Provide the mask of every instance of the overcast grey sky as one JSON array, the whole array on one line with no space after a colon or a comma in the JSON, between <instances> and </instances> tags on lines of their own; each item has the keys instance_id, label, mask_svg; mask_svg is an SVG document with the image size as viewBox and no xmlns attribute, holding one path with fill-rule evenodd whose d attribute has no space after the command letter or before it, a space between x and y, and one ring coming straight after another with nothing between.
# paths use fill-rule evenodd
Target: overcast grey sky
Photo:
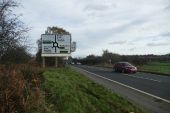
<instances>
[{"instance_id":1,"label":"overcast grey sky","mask_svg":"<svg viewBox=\"0 0 170 113\"><path fill-rule=\"evenodd\" d=\"M32 29L29 33L31 43L33 47L36 47L36 41L45 30L47 26L55 26L62 27L68 31L72 34L72 40L77 41L77 48L76 52L72 54L75 57L83 57L90 54L101 55L103 50L107 49L112 52L120 54L163 54L170 53L170 0L19 0L22 5L16 13L23 13L22 21ZM36 49L32 52L35 53Z\"/></svg>"}]
</instances>

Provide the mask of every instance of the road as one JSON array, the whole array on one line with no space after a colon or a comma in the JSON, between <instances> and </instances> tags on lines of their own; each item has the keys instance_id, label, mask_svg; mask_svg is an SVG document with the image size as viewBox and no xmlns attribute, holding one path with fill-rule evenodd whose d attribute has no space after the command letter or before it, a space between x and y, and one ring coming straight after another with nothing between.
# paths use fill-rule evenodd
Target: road
<instances>
[{"instance_id":1,"label":"road","mask_svg":"<svg viewBox=\"0 0 170 113\"><path fill-rule=\"evenodd\" d=\"M170 108L167 106L170 106L170 77L146 73L138 72L135 74L115 73L112 69L108 68L97 67L81 65L75 65L75 67L82 69L94 75L94 74L101 77L102 78L106 78L106 80L115 81L119 83L117 84L123 84L123 86L127 86L128 88L137 90L137 92L133 92L132 95L124 94L123 95L133 101L140 105L143 104L144 108L151 109L152 112L157 113L155 112L159 113L170 112ZM156 97L156 99L155 100L145 96L141 97L141 95L145 95L145 94L150 95L154 98ZM123 89L124 91L117 90L119 94L120 93L132 93L132 92L127 91L125 92L125 89ZM138 98L143 98L143 100L147 100L145 102L141 102L139 101L140 99ZM134 94L135 93L139 93L139 92L143 94ZM112 88L113 85L109 87ZM113 89L115 92L115 87ZM162 104L165 102L167 104ZM102 82L100 79L100 83ZM149 102L150 104L150 105L148 104ZM148 107L150 108L147 108Z\"/></svg>"}]
</instances>

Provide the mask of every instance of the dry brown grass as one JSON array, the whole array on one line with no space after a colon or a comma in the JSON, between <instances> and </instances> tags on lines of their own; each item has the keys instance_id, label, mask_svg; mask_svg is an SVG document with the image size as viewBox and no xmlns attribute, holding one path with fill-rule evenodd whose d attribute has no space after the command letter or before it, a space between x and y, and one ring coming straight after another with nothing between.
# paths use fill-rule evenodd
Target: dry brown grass
<instances>
[{"instance_id":1,"label":"dry brown grass","mask_svg":"<svg viewBox=\"0 0 170 113\"><path fill-rule=\"evenodd\" d=\"M41 88L41 82L43 79L42 75L41 77L42 72L37 68L29 66L24 65L6 66L8 67L0 65L0 113L29 113L34 111L45 112L43 109L43 102L44 98L42 94L41 93L40 86Z\"/></svg>"}]
</instances>

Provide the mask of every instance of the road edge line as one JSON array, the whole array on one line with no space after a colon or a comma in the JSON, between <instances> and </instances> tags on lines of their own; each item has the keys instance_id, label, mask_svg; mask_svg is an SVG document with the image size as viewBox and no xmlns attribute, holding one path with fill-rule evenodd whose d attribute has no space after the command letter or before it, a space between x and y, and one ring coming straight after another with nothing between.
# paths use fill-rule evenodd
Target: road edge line
<instances>
[{"instance_id":1,"label":"road edge line","mask_svg":"<svg viewBox=\"0 0 170 113\"><path fill-rule=\"evenodd\" d=\"M165 99L158 96L156 96L152 94L146 92L135 88L124 84L110 79L109 78L103 77L100 75L96 74L92 72L87 71L87 70L76 67L74 68L77 68L86 72L92 74L96 76L104 79L115 83L128 88L136 91L144 94L152 97L163 101L169 103L170 103L170 101Z\"/></svg>"}]
</instances>

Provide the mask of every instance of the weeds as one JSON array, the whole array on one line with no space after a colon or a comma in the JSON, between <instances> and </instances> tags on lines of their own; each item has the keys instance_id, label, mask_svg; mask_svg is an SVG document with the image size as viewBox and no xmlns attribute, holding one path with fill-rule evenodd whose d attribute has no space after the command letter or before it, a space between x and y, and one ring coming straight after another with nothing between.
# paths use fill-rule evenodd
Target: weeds
<instances>
[{"instance_id":1,"label":"weeds","mask_svg":"<svg viewBox=\"0 0 170 113\"><path fill-rule=\"evenodd\" d=\"M40 89L41 87L41 82L43 81L43 77L41 75L43 71L37 68L24 65L20 65L16 66L12 65L10 66L0 66L0 113L24 113L41 112L45 112L44 107L43 101L44 101L43 96Z\"/></svg>"}]
</instances>

